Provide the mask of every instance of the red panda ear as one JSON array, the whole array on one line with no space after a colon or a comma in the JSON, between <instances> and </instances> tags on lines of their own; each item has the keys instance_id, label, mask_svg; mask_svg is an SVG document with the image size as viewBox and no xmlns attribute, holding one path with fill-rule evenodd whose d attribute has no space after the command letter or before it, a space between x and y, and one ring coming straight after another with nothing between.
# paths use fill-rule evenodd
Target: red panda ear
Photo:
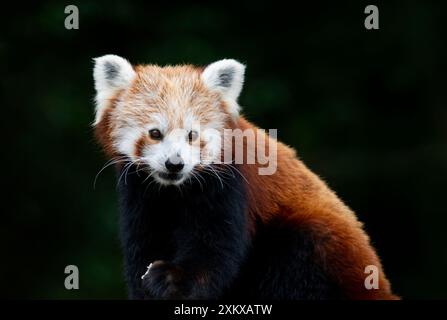
<instances>
[{"instance_id":1,"label":"red panda ear","mask_svg":"<svg viewBox=\"0 0 447 320\"><path fill-rule=\"evenodd\" d=\"M115 55L106 55L95 59L94 58L95 63L93 75L94 75L96 93L96 109L95 126L101 119L102 113L108 104L110 98L111 98L120 90L127 88L132 82L136 75L136 74L131 64L125 59Z\"/></svg>"},{"instance_id":2,"label":"red panda ear","mask_svg":"<svg viewBox=\"0 0 447 320\"><path fill-rule=\"evenodd\" d=\"M237 61L232 59L225 59L213 63L207 66L202 73L202 80L209 89L212 90L219 91L224 99L228 103L230 111L234 116L239 116L239 108L237 101L243 86L245 70L245 66Z\"/></svg>"}]
</instances>

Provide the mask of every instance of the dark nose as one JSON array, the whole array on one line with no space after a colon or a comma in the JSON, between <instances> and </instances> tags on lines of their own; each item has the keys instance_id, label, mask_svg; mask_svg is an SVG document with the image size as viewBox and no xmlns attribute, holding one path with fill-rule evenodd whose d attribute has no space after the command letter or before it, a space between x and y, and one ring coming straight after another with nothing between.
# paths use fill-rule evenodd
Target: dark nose
<instances>
[{"instance_id":1,"label":"dark nose","mask_svg":"<svg viewBox=\"0 0 447 320\"><path fill-rule=\"evenodd\" d=\"M184 162L179 158L177 157L174 162L170 162L172 161L169 159L165 162L165 165L168 171L172 173L177 173L182 170L184 166Z\"/></svg>"}]
</instances>

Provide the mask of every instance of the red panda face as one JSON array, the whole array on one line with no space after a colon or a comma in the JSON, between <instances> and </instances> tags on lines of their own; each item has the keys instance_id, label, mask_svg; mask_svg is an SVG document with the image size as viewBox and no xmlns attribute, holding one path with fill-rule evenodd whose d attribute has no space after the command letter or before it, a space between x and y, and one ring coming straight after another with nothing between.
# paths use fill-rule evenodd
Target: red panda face
<instances>
[{"instance_id":1,"label":"red panda face","mask_svg":"<svg viewBox=\"0 0 447 320\"><path fill-rule=\"evenodd\" d=\"M94 71L97 104L95 125L97 129L98 138L111 156L125 156L130 161L146 169L155 180L163 185L179 185L193 177L194 171L208 164L219 161L221 157L222 137L223 130L238 117L238 108L237 99L242 87L244 66L233 60L221 60L210 65L203 70L190 66L159 67L150 65L133 67L125 59L112 55L97 58Z\"/></svg>"}]
</instances>

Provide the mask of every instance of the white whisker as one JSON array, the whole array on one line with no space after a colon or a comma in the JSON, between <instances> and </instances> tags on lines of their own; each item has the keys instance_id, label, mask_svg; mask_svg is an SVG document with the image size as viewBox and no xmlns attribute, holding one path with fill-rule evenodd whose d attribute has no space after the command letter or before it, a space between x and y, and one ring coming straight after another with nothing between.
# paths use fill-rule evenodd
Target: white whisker
<instances>
[{"instance_id":1,"label":"white whisker","mask_svg":"<svg viewBox=\"0 0 447 320\"><path fill-rule=\"evenodd\" d=\"M128 157L124 156L120 156L122 157L115 157L107 161L104 165L99 171L96 175L93 184L93 188L95 191L96 185L96 183L98 179L100 174L107 168L110 166L117 164L117 163L126 162L128 161Z\"/></svg>"}]
</instances>

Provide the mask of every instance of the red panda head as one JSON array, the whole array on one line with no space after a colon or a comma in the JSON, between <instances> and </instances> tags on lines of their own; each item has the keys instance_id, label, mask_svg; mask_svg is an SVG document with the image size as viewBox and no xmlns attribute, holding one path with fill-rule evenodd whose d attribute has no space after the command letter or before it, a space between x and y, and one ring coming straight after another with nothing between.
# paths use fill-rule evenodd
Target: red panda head
<instances>
[{"instance_id":1,"label":"red panda head","mask_svg":"<svg viewBox=\"0 0 447 320\"><path fill-rule=\"evenodd\" d=\"M242 88L245 66L234 60L220 60L202 69L190 65L160 67L155 65L133 66L126 60L113 54L95 59L94 76L96 92L96 115L94 123L98 139L110 157L123 156L131 162L143 165L158 182L165 185L173 184L178 185L191 178L195 169L220 160L222 143L222 131L239 116L238 97Z\"/></svg>"}]
</instances>

